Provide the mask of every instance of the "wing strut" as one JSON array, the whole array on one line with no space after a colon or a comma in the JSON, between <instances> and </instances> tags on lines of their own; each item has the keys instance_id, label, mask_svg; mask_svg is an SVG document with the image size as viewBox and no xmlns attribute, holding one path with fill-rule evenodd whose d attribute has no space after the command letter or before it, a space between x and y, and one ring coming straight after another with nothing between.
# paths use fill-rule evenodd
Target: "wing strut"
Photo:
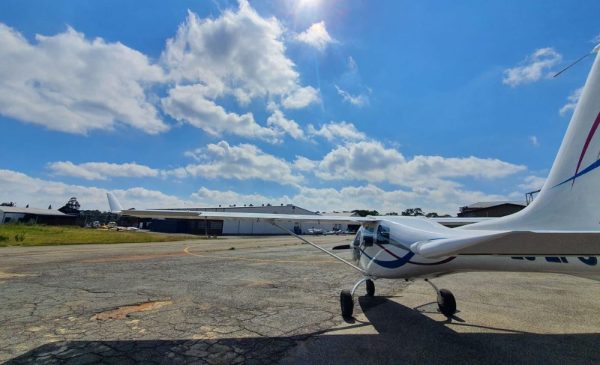
<instances>
[{"instance_id":1,"label":"wing strut","mask_svg":"<svg viewBox=\"0 0 600 365\"><path fill-rule=\"evenodd\" d=\"M306 239L298 235L292 231L278 224L273 220L268 222L280 229L284 231L298 239L316 248L338 260L360 272L364 275L367 273L362 269L346 260L334 254L314 243L313 243Z\"/></svg>"}]
</instances>

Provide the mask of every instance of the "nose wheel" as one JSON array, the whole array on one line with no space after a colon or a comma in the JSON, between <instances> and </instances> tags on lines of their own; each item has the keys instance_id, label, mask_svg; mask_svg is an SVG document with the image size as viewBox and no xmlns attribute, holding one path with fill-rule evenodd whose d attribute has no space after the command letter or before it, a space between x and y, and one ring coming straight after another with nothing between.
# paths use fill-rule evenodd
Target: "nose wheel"
<instances>
[{"instance_id":1,"label":"nose wheel","mask_svg":"<svg viewBox=\"0 0 600 365\"><path fill-rule=\"evenodd\" d=\"M355 284L352 290L342 290L340 294L340 301L341 313L344 318L351 318L353 314L354 302L353 297L355 292L360 285L364 282L366 287L366 296L373 297L375 293L375 285L373 280L369 278L363 278Z\"/></svg>"},{"instance_id":2,"label":"nose wheel","mask_svg":"<svg viewBox=\"0 0 600 365\"><path fill-rule=\"evenodd\" d=\"M452 317L457 311L455 298L451 291L444 289L438 289L433 283L426 279L424 280L431 285L437 293L437 300L438 308L441 313L448 318L452 318Z\"/></svg>"}]
</instances>

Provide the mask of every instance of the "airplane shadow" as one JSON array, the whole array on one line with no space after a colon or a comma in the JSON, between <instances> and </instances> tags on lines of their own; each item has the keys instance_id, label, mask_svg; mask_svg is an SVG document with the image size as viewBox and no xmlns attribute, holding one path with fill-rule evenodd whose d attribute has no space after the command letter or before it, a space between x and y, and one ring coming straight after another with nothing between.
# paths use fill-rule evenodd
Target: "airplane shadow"
<instances>
[{"instance_id":1,"label":"airplane shadow","mask_svg":"<svg viewBox=\"0 0 600 365\"><path fill-rule=\"evenodd\" d=\"M358 302L368 320L377 333L360 334L360 330L365 324L359 323L347 325L358 329L359 334L338 334L337 328L328 333L313 333L301 336L285 337L223 338L225 339L82 341L68 341L46 344L8 361L7 364L27 364L98 363L146 363L169 364L198 363L223 364L237 363L332 364L443 364L449 363L490 364L587 364L600 363L600 333L584 334L538 334L453 322L455 326L478 327L477 333L458 333L447 326L448 321L436 321L411 308L402 305L383 297L360 297Z\"/></svg>"}]
</instances>

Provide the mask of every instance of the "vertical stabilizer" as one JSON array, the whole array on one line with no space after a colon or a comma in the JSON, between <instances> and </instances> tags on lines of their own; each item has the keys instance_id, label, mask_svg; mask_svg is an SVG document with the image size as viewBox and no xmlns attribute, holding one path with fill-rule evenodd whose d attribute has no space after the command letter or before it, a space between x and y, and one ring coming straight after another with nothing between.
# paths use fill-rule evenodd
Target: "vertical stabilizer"
<instances>
[{"instance_id":1,"label":"vertical stabilizer","mask_svg":"<svg viewBox=\"0 0 600 365\"><path fill-rule=\"evenodd\" d=\"M600 58L598 54L599 46L594 49L596 57L591 69L553 165L544 186L534 201L523 210L515 214L487 222L466 226L465 229L557 230L600 231L600 167L600 89Z\"/></svg>"},{"instance_id":2,"label":"vertical stabilizer","mask_svg":"<svg viewBox=\"0 0 600 365\"><path fill-rule=\"evenodd\" d=\"M110 211L113 213L119 213L123 210L121 205L117 199L112 193L108 192L107 195Z\"/></svg>"}]
</instances>

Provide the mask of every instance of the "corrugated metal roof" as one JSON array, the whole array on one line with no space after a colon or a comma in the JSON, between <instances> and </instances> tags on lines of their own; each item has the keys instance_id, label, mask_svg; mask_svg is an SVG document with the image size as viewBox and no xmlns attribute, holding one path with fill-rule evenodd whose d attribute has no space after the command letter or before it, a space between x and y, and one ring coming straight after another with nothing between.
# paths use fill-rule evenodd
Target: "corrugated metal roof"
<instances>
[{"instance_id":1,"label":"corrugated metal roof","mask_svg":"<svg viewBox=\"0 0 600 365\"><path fill-rule=\"evenodd\" d=\"M24 208L5 206L0 206L0 212L8 213L27 214L39 215L58 216L67 216L67 215L57 210L48 209L28 208Z\"/></svg>"},{"instance_id":2,"label":"corrugated metal roof","mask_svg":"<svg viewBox=\"0 0 600 365\"><path fill-rule=\"evenodd\" d=\"M161 208L155 210L171 210L176 211L179 210L192 211L223 212L238 212L261 213L284 214L306 214L315 215L316 213L300 207L290 204L285 205L277 205L233 206L209 207L180 208L173 208L167 209Z\"/></svg>"},{"instance_id":3,"label":"corrugated metal roof","mask_svg":"<svg viewBox=\"0 0 600 365\"><path fill-rule=\"evenodd\" d=\"M351 217L357 217L358 215L357 213L349 212L337 212L333 211L335 212L323 213L321 214L325 215L330 216Z\"/></svg>"},{"instance_id":4,"label":"corrugated metal roof","mask_svg":"<svg viewBox=\"0 0 600 365\"><path fill-rule=\"evenodd\" d=\"M526 203L522 202L512 201L498 201L494 202L478 202L467 206L464 208L471 209L482 209L507 204L523 206L526 206Z\"/></svg>"}]
</instances>

